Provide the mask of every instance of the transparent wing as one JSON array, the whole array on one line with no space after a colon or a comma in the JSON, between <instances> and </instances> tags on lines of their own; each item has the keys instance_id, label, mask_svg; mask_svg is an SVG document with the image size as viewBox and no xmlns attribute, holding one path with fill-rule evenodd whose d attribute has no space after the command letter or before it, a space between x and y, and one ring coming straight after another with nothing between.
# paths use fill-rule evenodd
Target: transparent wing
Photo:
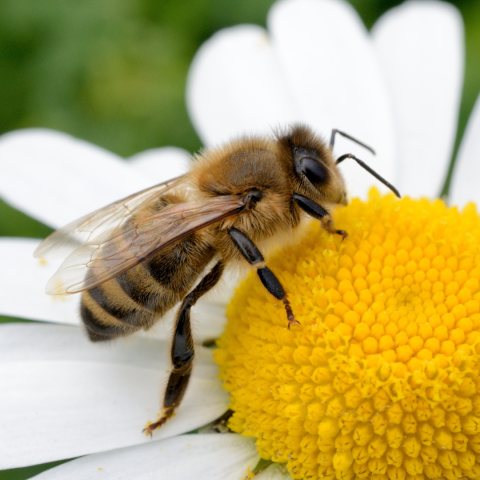
<instances>
[{"instance_id":1,"label":"transparent wing","mask_svg":"<svg viewBox=\"0 0 480 480\"><path fill-rule=\"evenodd\" d=\"M39 245L34 254L35 258L64 258L84 244L106 232L116 228L125 223L137 211L175 186L179 185L187 177L184 175L149 188L113 203L81 218L56 231L49 236Z\"/></svg>"},{"instance_id":2,"label":"transparent wing","mask_svg":"<svg viewBox=\"0 0 480 480\"><path fill-rule=\"evenodd\" d=\"M145 260L150 255L186 235L236 213L242 210L245 204L243 199L236 196L222 196L209 199L169 205L155 215L108 230L78 248L68 256L47 285L46 292L51 295L70 294L93 288L119 275Z\"/></svg>"}]
</instances>

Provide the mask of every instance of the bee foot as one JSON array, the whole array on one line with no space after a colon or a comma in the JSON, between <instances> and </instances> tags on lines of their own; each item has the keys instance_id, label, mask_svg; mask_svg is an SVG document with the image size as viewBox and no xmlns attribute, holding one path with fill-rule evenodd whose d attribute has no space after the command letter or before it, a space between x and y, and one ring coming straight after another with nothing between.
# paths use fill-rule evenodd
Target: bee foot
<instances>
[{"instance_id":1,"label":"bee foot","mask_svg":"<svg viewBox=\"0 0 480 480\"><path fill-rule=\"evenodd\" d=\"M293 312L290 303L286 297L281 301L283 301L287 315L288 323L288 328L289 330L292 325L300 325L300 322L294 318Z\"/></svg>"},{"instance_id":2,"label":"bee foot","mask_svg":"<svg viewBox=\"0 0 480 480\"><path fill-rule=\"evenodd\" d=\"M144 433L152 438L152 435L154 430L160 427L166 422L168 418L166 417L162 417L160 420L150 425L142 430L142 433Z\"/></svg>"},{"instance_id":3,"label":"bee foot","mask_svg":"<svg viewBox=\"0 0 480 480\"><path fill-rule=\"evenodd\" d=\"M342 230L336 230L335 233L341 236L342 236L342 242L348 237L348 233L346 231Z\"/></svg>"},{"instance_id":4,"label":"bee foot","mask_svg":"<svg viewBox=\"0 0 480 480\"><path fill-rule=\"evenodd\" d=\"M291 326L300 325L300 322L294 318L290 319L288 319L288 328L289 330Z\"/></svg>"}]
</instances>

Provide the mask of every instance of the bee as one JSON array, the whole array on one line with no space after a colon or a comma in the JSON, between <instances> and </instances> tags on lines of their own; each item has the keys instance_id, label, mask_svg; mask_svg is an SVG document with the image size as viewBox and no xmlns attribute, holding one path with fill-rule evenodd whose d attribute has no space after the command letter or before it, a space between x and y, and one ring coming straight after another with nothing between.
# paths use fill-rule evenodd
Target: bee
<instances>
[{"instance_id":1,"label":"bee","mask_svg":"<svg viewBox=\"0 0 480 480\"><path fill-rule=\"evenodd\" d=\"M82 292L80 315L91 342L101 342L132 334L140 329L147 330L169 310L179 303L170 355L173 366L164 395L162 417L145 430L150 434L170 418L182 400L190 378L194 353L190 317L191 306L218 283L227 265L245 261L254 268L266 289L285 306L287 328L298 324L283 286L267 265L261 251L266 244L284 234L289 235L298 228L305 214L318 220L328 233L347 238L347 232L335 228L330 212L334 205L347 205L345 183L337 164L347 159L353 159L399 196L398 191L353 154L342 155L336 161L333 156L334 135L339 134L373 152L371 148L341 131L333 130L329 144L304 125L294 125L271 136L243 137L215 149L206 149L196 156L187 174L144 190L94 212L53 233L35 251L37 258L67 257L47 285L46 292L51 295L62 295Z\"/></svg>"}]
</instances>

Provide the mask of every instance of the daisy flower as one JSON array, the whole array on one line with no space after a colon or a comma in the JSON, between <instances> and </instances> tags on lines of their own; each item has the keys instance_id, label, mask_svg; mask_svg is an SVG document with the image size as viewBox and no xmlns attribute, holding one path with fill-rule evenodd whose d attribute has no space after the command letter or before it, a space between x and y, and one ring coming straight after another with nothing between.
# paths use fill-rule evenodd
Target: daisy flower
<instances>
[{"instance_id":1,"label":"daisy flower","mask_svg":"<svg viewBox=\"0 0 480 480\"><path fill-rule=\"evenodd\" d=\"M336 212L336 221L351 234L343 244L312 227L302 244L270 261L291 294L302 327L288 331L275 303L262 290L252 274L240 288L228 311L229 321L214 355L231 400L222 389L209 350L200 350L188 393L177 414L149 440L141 435L141 426L157 414L160 385L168 376L166 327L156 332L156 338L135 338L102 346L88 344L78 324L78 295L56 300L43 295L43 287L57 265L37 263L29 257L39 241L3 238L0 251L4 274L0 280L0 314L69 325L21 324L1 325L2 384L0 446L0 468L11 468L85 455L41 474L39 478L189 478L236 479L252 475L260 459L277 462L256 475L260 479L371 478L388 479L480 476L478 464L480 421L477 394L479 305L478 262L479 218L472 203L460 212L432 199L439 195L453 149L463 74L463 26L456 8L441 2L408 2L383 14L369 34L350 4L336 0L285 0L273 5L268 18L268 32L256 26L240 26L219 32L201 47L191 67L187 93L189 113L205 145L215 145L241 133L267 133L274 127L301 120L324 134L338 127L377 149L376 157L339 138L334 151L357 154L407 196L426 199L396 201L375 191L368 192L373 179L355 165L342 165L351 196L362 198ZM103 150L54 131L26 130L4 135L0 140L0 195L14 206L55 228L94 209L180 172L187 156L183 151L161 149L142 154L126 163ZM449 200L454 206L480 200L474 184L479 153L480 109L477 102L459 152ZM196 307L198 341L218 336L222 330L221 300ZM200 433L183 436L220 416L230 403L235 412L229 428L243 435Z\"/></svg>"}]
</instances>

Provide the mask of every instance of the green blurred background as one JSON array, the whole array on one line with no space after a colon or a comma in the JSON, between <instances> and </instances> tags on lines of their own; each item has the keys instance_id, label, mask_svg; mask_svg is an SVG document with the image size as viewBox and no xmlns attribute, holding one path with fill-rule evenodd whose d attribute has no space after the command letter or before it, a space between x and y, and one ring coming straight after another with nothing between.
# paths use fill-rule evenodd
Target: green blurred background
<instances>
[{"instance_id":1,"label":"green blurred background","mask_svg":"<svg viewBox=\"0 0 480 480\"><path fill-rule=\"evenodd\" d=\"M253 23L265 26L266 13L275 0L0 0L0 133L27 127L46 127L63 131L106 148L125 157L145 149L167 145L176 145L195 152L202 144L190 123L186 110L184 96L188 67L198 47L217 30L240 23ZM457 147L479 90L480 80L480 2L472 0L450 1L460 9L464 19L466 35L466 72L457 139ZM0 235L42 237L50 233L50 229L15 210L0 200ZM382 13L401 2L390 0L351 0L369 29ZM0 472L0 480L26 479L56 464ZM1 316L0 321L16 321ZM36 436L42 432L30 432Z\"/></svg>"}]
</instances>

